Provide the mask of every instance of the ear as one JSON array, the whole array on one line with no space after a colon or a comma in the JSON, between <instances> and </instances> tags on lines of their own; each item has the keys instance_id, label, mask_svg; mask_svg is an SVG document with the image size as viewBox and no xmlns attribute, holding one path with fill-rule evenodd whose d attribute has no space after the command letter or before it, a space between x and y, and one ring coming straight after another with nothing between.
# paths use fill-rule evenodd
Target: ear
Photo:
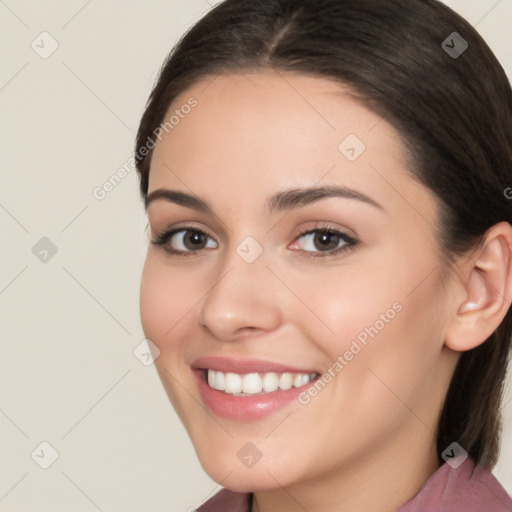
<instances>
[{"instance_id":1,"label":"ear","mask_svg":"<svg viewBox=\"0 0 512 512\"><path fill-rule=\"evenodd\" d=\"M512 226L507 222L500 222L492 227L487 231L483 245L471 258L459 267L460 272L455 285L456 289L453 315L445 333L445 345L455 351L465 351L470 350L485 342L501 323L509 308L512 298Z\"/></svg>"}]
</instances>

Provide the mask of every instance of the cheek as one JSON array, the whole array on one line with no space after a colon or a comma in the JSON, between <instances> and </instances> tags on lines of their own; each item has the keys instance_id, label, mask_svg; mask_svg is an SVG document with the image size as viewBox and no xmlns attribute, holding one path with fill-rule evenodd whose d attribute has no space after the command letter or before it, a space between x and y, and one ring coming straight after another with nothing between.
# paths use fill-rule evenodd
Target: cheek
<instances>
[{"instance_id":1,"label":"cheek","mask_svg":"<svg viewBox=\"0 0 512 512\"><path fill-rule=\"evenodd\" d=\"M187 315L200 296L188 285L193 284L193 280L186 278L187 284L182 273L165 265L154 255L148 254L144 266L141 278L140 293L140 316L145 337L151 340L160 350L160 354L155 360L155 367L171 403L177 414L188 430L190 429L188 419L197 406L182 385L177 383L185 374L186 369L180 359L180 344L188 338L183 334L186 327Z\"/></svg>"},{"instance_id":2,"label":"cheek","mask_svg":"<svg viewBox=\"0 0 512 512\"><path fill-rule=\"evenodd\" d=\"M348 350L353 340L358 340L362 347L377 333L381 333L388 329L388 325L396 320L402 308L396 288L387 268L387 275L374 265L357 264L350 267L335 269L324 274L310 272L309 276L302 275L297 277L294 286L300 296L304 298L304 303L309 311L305 311L302 304L302 314L296 314L294 321L300 320L303 330L333 359Z\"/></svg>"},{"instance_id":3,"label":"cheek","mask_svg":"<svg viewBox=\"0 0 512 512\"><path fill-rule=\"evenodd\" d=\"M140 289L140 318L145 336L151 340L162 350L169 349L177 338L177 334L184 323L187 313L190 313L199 296L194 290L194 281L180 276L180 272L166 266L157 260L154 256L148 255L142 273Z\"/></svg>"},{"instance_id":4,"label":"cheek","mask_svg":"<svg viewBox=\"0 0 512 512\"><path fill-rule=\"evenodd\" d=\"M373 311L373 315L366 315L364 320L359 314L358 321L353 325L352 335L345 343L355 340L362 349L352 360L349 370L360 391L361 395L366 397L364 402L374 409L374 413L381 416L382 420L391 413L397 417L403 415L406 419L410 414L406 404L427 421L431 413L431 405L440 367L441 355L443 343L443 298L441 283L434 278L425 282L411 293L412 286L407 286L407 277L393 288L393 292L381 295L382 302L372 301L366 312ZM356 319L357 312L353 312ZM356 325L362 321L363 325Z\"/></svg>"},{"instance_id":5,"label":"cheek","mask_svg":"<svg viewBox=\"0 0 512 512\"><path fill-rule=\"evenodd\" d=\"M327 355L326 368L336 375L345 374L344 379L333 379L337 381L348 379L369 395L369 403L377 404L388 398L394 401L392 389L405 398L415 399L413 394L422 392L416 385L431 378L439 361L443 343L443 300L442 285L437 271L422 281L437 264L432 258L424 264L411 265L410 259L401 261L398 254L394 254L392 260L394 264L371 265L345 272L324 281L326 286L316 284L317 294L309 294L308 306L317 316L310 315L302 321L302 326L321 351ZM307 286L314 287L311 281ZM336 389L340 382L331 389Z\"/></svg>"},{"instance_id":6,"label":"cheek","mask_svg":"<svg viewBox=\"0 0 512 512\"><path fill-rule=\"evenodd\" d=\"M329 328L331 334L323 339L329 352L338 354L340 349L347 350L352 340L357 339L362 346L369 346L371 340L386 339L388 344L411 346L412 338L421 343L421 339L433 332L437 332L442 314L442 285L439 272L435 270L439 263L431 249L418 241L409 244L396 240L377 250L368 250L365 254L353 259L354 264L346 268L335 269L321 281L315 280L306 281L310 308ZM318 334L312 338L318 339Z\"/></svg>"}]
</instances>

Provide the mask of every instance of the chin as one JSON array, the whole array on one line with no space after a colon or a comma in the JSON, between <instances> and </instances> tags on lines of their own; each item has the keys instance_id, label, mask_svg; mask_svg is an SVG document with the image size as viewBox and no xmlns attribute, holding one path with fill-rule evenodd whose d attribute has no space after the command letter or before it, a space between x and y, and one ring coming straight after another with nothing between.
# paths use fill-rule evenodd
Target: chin
<instances>
[{"instance_id":1,"label":"chin","mask_svg":"<svg viewBox=\"0 0 512 512\"><path fill-rule=\"evenodd\" d=\"M264 464L262 458L252 467L246 467L237 459L233 459L222 461L209 459L205 460L200 458L201 466L208 476L220 485L234 492L253 492L257 491L277 489L284 485L290 485L290 481L286 480L286 476L276 471L276 466L270 463Z\"/></svg>"}]
</instances>

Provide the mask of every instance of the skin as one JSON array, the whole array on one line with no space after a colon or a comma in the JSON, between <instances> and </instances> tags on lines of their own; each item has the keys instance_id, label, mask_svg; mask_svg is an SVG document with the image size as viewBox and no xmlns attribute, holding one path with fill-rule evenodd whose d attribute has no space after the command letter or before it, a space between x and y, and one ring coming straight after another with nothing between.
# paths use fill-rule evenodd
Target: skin
<instances>
[{"instance_id":1,"label":"skin","mask_svg":"<svg viewBox=\"0 0 512 512\"><path fill-rule=\"evenodd\" d=\"M445 394L461 351L479 345L499 324L510 301L510 225L499 225L490 233L488 245L451 272L444 272L442 253L436 238L437 212L435 196L412 177L399 134L392 126L346 94L344 87L327 79L270 71L210 77L185 91L170 105L169 114L193 96L199 104L156 144L150 169L149 192L164 187L198 195L212 206L214 216L163 200L152 202L147 210L151 239L165 229L189 224L206 233L202 249L187 257L171 256L162 248L150 243L141 281L140 309L144 333L161 351L154 363L172 404L190 436L206 474L230 490L255 493L253 511L393 512L415 495L439 466L435 446L435 431ZM274 361L324 372L349 348L353 339L397 301L403 308L306 406L295 402L258 421L237 421L217 416L203 407L190 365L197 357L214 355ZM378 201L382 209L355 199L328 198L288 212L266 213L265 202L273 193L290 188L330 184L349 186ZM309 258L302 252L325 254L307 235L297 239L302 228L315 229L324 223L357 239L356 247L333 256ZM367 149L352 163L337 148L348 134L357 134ZM236 247L249 235L258 241L264 252L250 265L237 254ZM263 456L251 469L240 462L236 453L250 441ZM167 243L176 249L193 251L183 244L182 232Z\"/></svg>"}]
</instances>

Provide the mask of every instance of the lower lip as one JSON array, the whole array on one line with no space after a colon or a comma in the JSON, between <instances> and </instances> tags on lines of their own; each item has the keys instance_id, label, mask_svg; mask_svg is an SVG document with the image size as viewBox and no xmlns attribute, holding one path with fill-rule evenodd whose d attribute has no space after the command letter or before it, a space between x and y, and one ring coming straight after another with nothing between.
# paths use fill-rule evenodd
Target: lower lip
<instances>
[{"instance_id":1,"label":"lower lip","mask_svg":"<svg viewBox=\"0 0 512 512\"><path fill-rule=\"evenodd\" d=\"M260 395L236 396L211 388L205 380L205 374L204 370L194 370L197 379L200 394L203 401L207 408L217 415L223 417L236 420L257 420L269 415L291 403L298 400L299 394L312 385L316 379L300 387L293 387L288 390L280 390Z\"/></svg>"}]
</instances>

